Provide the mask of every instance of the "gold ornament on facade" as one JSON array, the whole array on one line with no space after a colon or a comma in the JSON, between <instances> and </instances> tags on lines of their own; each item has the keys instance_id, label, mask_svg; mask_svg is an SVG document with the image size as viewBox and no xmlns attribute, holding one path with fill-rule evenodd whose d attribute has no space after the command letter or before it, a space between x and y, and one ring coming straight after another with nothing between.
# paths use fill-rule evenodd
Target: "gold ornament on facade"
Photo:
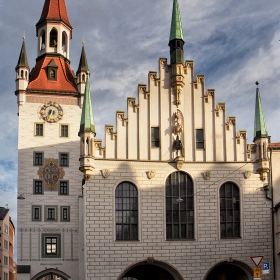
<instances>
[{"instance_id":1,"label":"gold ornament on facade","mask_svg":"<svg viewBox=\"0 0 280 280\"><path fill-rule=\"evenodd\" d=\"M155 171L151 170L149 171L147 171L147 176L150 180L151 179L155 177Z\"/></svg>"},{"instance_id":2,"label":"gold ornament on facade","mask_svg":"<svg viewBox=\"0 0 280 280\"><path fill-rule=\"evenodd\" d=\"M62 107L56 102L54 101L50 101L46 103L45 103L40 107L39 112L39 118L49 123L55 123L59 121L63 118L63 111Z\"/></svg>"},{"instance_id":3,"label":"gold ornament on facade","mask_svg":"<svg viewBox=\"0 0 280 280\"><path fill-rule=\"evenodd\" d=\"M38 175L43 179L45 187L49 189L50 190L54 190L58 185L59 180L62 179L65 174L65 173L62 168L59 167L58 163L55 159L51 158L50 157L38 171Z\"/></svg>"},{"instance_id":4,"label":"gold ornament on facade","mask_svg":"<svg viewBox=\"0 0 280 280\"><path fill-rule=\"evenodd\" d=\"M210 180L211 172L209 171L205 172L204 171L203 176L205 180Z\"/></svg>"},{"instance_id":5,"label":"gold ornament on facade","mask_svg":"<svg viewBox=\"0 0 280 280\"><path fill-rule=\"evenodd\" d=\"M108 169L103 169L102 168L101 173L104 178L108 178L110 175L110 170Z\"/></svg>"},{"instance_id":6,"label":"gold ornament on facade","mask_svg":"<svg viewBox=\"0 0 280 280\"><path fill-rule=\"evenodd\" d=\"M183 132L182 117L183 117L181 112L182 111L178 110L174 113L175 122L174 133L175 135L179 135Z\"/></svg>"}]
</instances>

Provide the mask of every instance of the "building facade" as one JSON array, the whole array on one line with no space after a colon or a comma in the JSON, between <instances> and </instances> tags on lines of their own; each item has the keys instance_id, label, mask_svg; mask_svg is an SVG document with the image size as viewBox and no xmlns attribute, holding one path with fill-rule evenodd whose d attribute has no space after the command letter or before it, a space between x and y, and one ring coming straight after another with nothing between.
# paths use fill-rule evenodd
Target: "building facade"
<instances>
[{"instance_id":1,"label":"building facade","mask_svg":"<svg viewBox=\"0 0 280 280\"><path fill-rule=\"evenodd\" d=\"M9 280L15 280L14 275L15 271L14 266L14 244L15 228L9 214L9 209L2 207L0 207L0 279Z\"/></svg>"},{"instance_id":2,"label":"building facade","mask_svg":"<svg viewBox=\"0 0 280 280\"><path fill-rule=\"evenodd\" d=\"M19 144L18 260L18 279L43 279L170 280L200 279L207 280L250 280L254 273L251 257L260 256L271 265L270 273L262 276L265 280L273 279L275 263L272 228L271 183L269 144L259 90L257 82L256 98L254 143L247 143L246 131L237 129L236 117L226 116L226 103L216 103L215 90L205 88L205 76L194 74L194 61L184 61L184 41L178 1L174 0L169 43L171 59L161 58L158 63L158 72L149 72L147 85L139 84L137 98L127 98L127 111L116 111L116 127L105 125L105 143L95 137L95 132L90 93L89 71L85 51L83 47L76 76L70 68L69 51L72 27L68 18L64 0L46 0L36 29L38 38L38 55L34 69L30 73L24 41L16 69L17 94L19 109Z\"/></svg>"}]
</instances>

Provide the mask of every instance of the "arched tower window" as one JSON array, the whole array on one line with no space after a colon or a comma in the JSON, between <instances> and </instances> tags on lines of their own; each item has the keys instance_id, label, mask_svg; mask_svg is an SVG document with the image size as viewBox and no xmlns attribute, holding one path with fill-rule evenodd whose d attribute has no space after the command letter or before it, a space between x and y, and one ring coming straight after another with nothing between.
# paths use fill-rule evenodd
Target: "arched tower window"
<instances>
[{"instance_id":1,"label":"arched tower window","mask_svg":"<svg viewBox=\"0 0 280 280\"><path fill-rule=\"evenodd\" d=\"M238 186L231 182L227 182L220 187L220 228L221 238L225 238L240 237L240 195Z\"/></svg>"},{"instance_id":2,"label":"arched tower window","mask_svg":"<svg viewBox=\"0 0 280 280\"><path fill-rule=\"evenodd\" d=\"M138 240L138 192L136 186L129 182L123 182L118 185L115 192L116 222L116 240Z\"/></svg>"},{"instance_id":3,"label":"arched tower window","mask_svg":"<svg viewBox=\"0 0 280 280\"><path fill-rule=\"evenodd\" d=\"M45 43L46 45L45 40L45 30L43 30L41 34L40 42L41 40L40 44L41 42L41 50L44 50L45 48Z\"/></svg>"},{"instance_id":4,"label":"arched tower window","mask_svg":"<svg viewBox=\"0 0 280 280\"><path fill-rule=\"evenodd\" d=\"M82 82L85 82L85 74L83 74L82 77Z\"/></svg>"},{"instance_id":5,"label":"arched tower window","mask_svg":"<svg viewBox=\"0 0 280 280\"><path fill-rule=\"evenodd\" d=\"M193 186L193 182L190 176L183 172L178 171L173 173L169 175L166 181L166 239L194 239L194 205Z\"/></svg>"},{"instance_id":6,"label":"arched tower window","mask_svg":"<svg viewBox=\"0 0 280 280\"><path fill-rule=\"evenodd\" d=\"M50 47L57 47L57 36L58 38L57 34L57 30L54 28L53 28L50 33Z\"/></svg>"},{"instance_id":7,"label":"arched tower window","mask_svg":"<svg viewBox=\"0 0 280 280\"><path fill-rule=\"evenodd\" d=\"M63 52L67 52L67 35L65 31L63 31L62 36L62 48Z\"/></svg>"}]
</instances>

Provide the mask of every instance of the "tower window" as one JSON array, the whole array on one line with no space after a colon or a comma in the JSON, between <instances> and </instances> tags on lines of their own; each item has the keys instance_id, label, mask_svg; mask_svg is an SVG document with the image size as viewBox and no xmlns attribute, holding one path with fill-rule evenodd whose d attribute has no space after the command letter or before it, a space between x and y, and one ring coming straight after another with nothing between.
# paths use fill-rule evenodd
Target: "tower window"
<instances>
[{"instance_id":1,"label":"tower window","mask_svg":"<svg viewBox=\"0 0 280 280\"><path fill-rule=\"evenodd\" d=\"M51 205L49 206L45 206L44 210L45 216L45 221L57 222L58 220L58 206L56 205Z\"/></svg>"},{"instance_id":2,"label":"tower window","mask_svg":"<svg viewBox=\"0 0 280 280\"><path fill-rule=\"evenodd\" d=\"M43 164L43 152L34 152L33 163L33 165L38 166L42 166Z\"/></svg>"},{"instance_id":3,"label":"tower window","mask_svg":"<svg viewBox=\"0 0 280 280\"><path fill-rule=\"evenodd\" d=\"M67 52L67 36L66 32L63 32L62 35L62 50L63 52Z\"/></svg>"},{"instance_id":4,"label":"tower window","mask_svg":"<svg viewBox=\"0 0 280 280\"><path fill-rule=\"evenodd\" d=\"M68 206L62 206L61 209L61 221L65 222L69 222L70 220L70 207Z\"/></svg>"},{"instance_id":5,"label":"tower window","mask_svg":"<svg viewBox=\"0 0 280 280\"><path fill-rule=\"evenodd\" d=\"M35 126L35 136L43 136L43 124L40 124L36 123Z\"/></svg>"},{"instance_id":6,"label":"tower window","mask_svg":"<svg viewBox=\"0 0 280 280\"><path fill-rule=\"evenodd\" d=\"M60 181L60 185L59 192L60 195L68 195L69 191L68 193L68 181Z\"/></svg>"},{"instance_id":7,"label":"tower window","mask_svg":"<svg viewBox=\"0 0 280 280\"><path fill-rule=\"evenodd\" d=\"M204 133L203 129L196 129L196 149L204 149Z\"/></svg>"},{"instance_id":8,"label":"tower window","mask_svg":"<svg viewBox=\"0 0 280 280\"><path fill-rule=\"evenodd\" d=\"M41 34L41 50L44 50L45 48L45 31L43 30Z\"/></svg>"},{"instance_id":9,"label":"tower window","mask_svg":"<svg viewBox=\"0 0 280 280\"><path fill-rule=\"evenodd\" d=\"M57 47L57 36L58 38L57 34L57 30L54 28L53 28L50 33L50 47Z\"/></svg>"},{"instance_id":10,"label":"tower window","mask_svg":"<svg viewBox=\"0 0 280 280\"><path fill-rule=\"evenodd\" d=\"M68 157L68 153L60 153L59 156L60 162L60 166L68 167L69 166Z\"/></svg>"},{"instance_id":11,"label":"tower window","mask_svg":"<svg viewBox=\"0 0 280 280\"><path fill-rule=\"evenodd\" d=\"M60 137L68 137L69 132L68 129L69 131L68 127L69 129L68 125L63 125L65 124L62 125L61 123L60 128Z\"/></svg>"},{"instance_id":12,"label":"tower window","mask_svg":"<svg viewBox=\"0 0 280 280\"><path fill-rule=\"evenodd\" d=\"M47 68L48 76L48 80L57 80L57 70L58 68L54 61L55 60L50 60L52 61L48 64Z\"/></svg>"},{"instance_id":13,"label":"tower window","mask_svg":"<svg viewBox=\"0 0 280 280\"><path fill-rule=\"evenodd\" d=\"M34 206L36 205L32 206L32 220L35 221L41 221L41 206Z\"/></svg>"},{"instance_id":14,"label":"tower window","mask_svg":"<svg viewBox=\"0 0 280 280\"><path fill-rule=\"evenodd\" d=\"M42 234L42 258L60 258L61 256L61 235L59 234Z\"/></svg>"},{"instance_id":15,"label":"tower window","mask_svg":"<svg viewBox=\"0 0 280 280\"><path fill-rule=\"evenodd\" d=\"M160 146L159 131L159 127L152 127L151 130L151 147L158 147Z\"/></svg>"},{"instance_id":16,"label":"tower window","mask_svg":"<svg viewBox=\"0 0 280 280\"><path fill-rule=\"evenodd\" d=\"M33 193L36 194L43 194L43 181L41 180L34 180Z\"/></svg>"}]
</instances>

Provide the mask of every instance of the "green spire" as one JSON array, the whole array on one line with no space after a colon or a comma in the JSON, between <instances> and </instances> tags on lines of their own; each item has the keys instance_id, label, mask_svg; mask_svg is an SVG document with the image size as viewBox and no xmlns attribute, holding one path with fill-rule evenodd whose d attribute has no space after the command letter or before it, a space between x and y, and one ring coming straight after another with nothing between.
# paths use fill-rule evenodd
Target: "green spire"
<instances>
[{"instance_id":1,"label":"green spire","mask_svg":"<svg viewBox=\"0 0 280 280\"><path fill-rule=\"evenodd\" d=\"M259 88L258 87L259 83L257 81L256 83L257 87L256 90L256 94L255 113L254 132L254 140L260 138L269 136L268 135L266 127L264 115L262 105Z\"/></svg>"},{"instance_id":2,"label":"green spire","mask_svg":"<svg viewBox=\"0 0 280 280\"><path fill-rule=\"evenodd\" d=\"M183 41L184 41L181 20L179 7L178 0L174 0L173 5L172 19L171 23L170 36L169 41L171 41L175 39L180 39Z\"/></svg>"},{"instance_id":3,"label":"green spire","mask_svg":"<svg viewBox=\"0 0 280 280\"><path fill-rule=\"evenodd\" d=\"M87 73L88 75L86 80L86 84L85 89L83 107L82 112L80 125L80 129L79 134L86 131L89 132L93 132L95 135L95 127L93 118L93 114L91 102L90 86L89 81L89 70Z\"/></svg>"},{"instance_id":4,"label":"green spire","mask_svg":"<svg viewBox=\"0 0 280 280\"><path fill-rule=\"evenodd\" d=\"M83 45L82 49L79 65L77 72L77 74L83 71L84 72L85 72L89 71L86 55L84 46Z\"/></svg>"},{"instance_id":5,"label":"green spire","mask_svg":"<svg viewBox=\"0 0 280 280\"><path fill-rule=\"evenodd\" d=\"M23 40L22 46L18 61L16 68L21 67L25 67L29 69L28 61L27 59L27 55L25 45L25 41Z\"/></svg>"}]
</instances>

